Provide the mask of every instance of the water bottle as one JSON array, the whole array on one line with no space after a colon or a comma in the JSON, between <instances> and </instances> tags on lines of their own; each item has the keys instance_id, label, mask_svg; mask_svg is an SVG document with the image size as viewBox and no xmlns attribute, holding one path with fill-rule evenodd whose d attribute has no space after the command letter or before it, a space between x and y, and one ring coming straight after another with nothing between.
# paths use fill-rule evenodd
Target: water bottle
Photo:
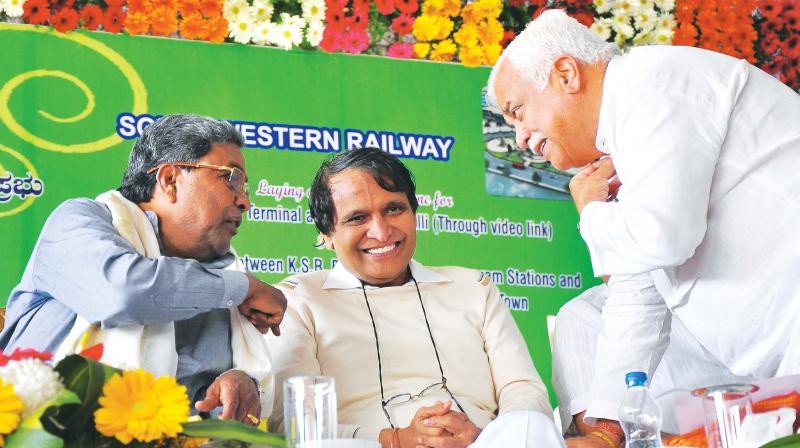
<instances>
[{"instance_id":1,"label":"water bottle","mask_svg":"<svg viewBox=\"0 0 800 448\"><path fill-rule=\"evenodd\" d=\"M637 371L627 373L625 379L627 386L627 390L620 409L619 420L625 434L626 441L625 448L659 448L663 447L660 436L660 432L662 420L662 411L647 389L647 373Z\"/></svg>"}]
</instances>

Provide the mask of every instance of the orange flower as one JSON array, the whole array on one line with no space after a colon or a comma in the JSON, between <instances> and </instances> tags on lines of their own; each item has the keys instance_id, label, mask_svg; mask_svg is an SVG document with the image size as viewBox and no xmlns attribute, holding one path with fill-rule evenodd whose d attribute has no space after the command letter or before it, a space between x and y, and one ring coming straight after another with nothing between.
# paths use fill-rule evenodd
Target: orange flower
<instances>
[{"instance_id":1,"label":"orange flower","mask_svg":"<svg viewBox=\"0 0 800 448\"><path fill-rule=\"evenodd\" d=\"M149 16L151 28L151 34L158 36L168 36L176 32L178 27L177 18L177 9L170 9L162 6L152 10Z\"/></svg>"},{"instance_id":2,"label":"orange flower","mask_svg":"<svg viewBox=\"0 0 800 448\"><path fill-rule=\"evenodd\" d=\"M496 20L489 20L485 25L478 28L478 37L481 42L486 45L497 44L502 40L504 31L502 25Z\"/></svg>"},{"instance_id":3,"label":"orange flower","mask_svg":"<svg viewBox=\"0 0 800 448\"><path fill-rule=\"evenodd\" d=\"M95 30L102 24L103 20L103 13L100 7L96 5L88 4L82 8L80 12L80 17L83 21L85 27L90 30Z\"/></svg>"},{"instance_id":4,"label":"orange flower","mask_svg":"<svg viewBox=\"0 0 800 448\"><path fill-rule=\"evenodd\" d=\"M223 0L199 0L199 8L202 15L209 18L213 16L217 16L222 14L223 8Z\"/></svg>"},{"instance_id":5,"label":"orange flower","mask_svg":"<svg viewBox=\"0 0 800 448\"><path fill-rule=\"evenodd\" d=\"M161 8L165 8L169 10L178 10L178 4L177 0L150 0L152 5L153 10Z\"/></svg>"},{"instance_id":6,"label":"orange flower","mask_svg":"<svg viewBox=\"0 0 800 448\"><path fill-rule=\"evenodd\" d=\"M207 35L206 40L217 43L223 43L228 34L228 22L222 15L217 15L208 18L206 21L206 25Z\"/></svg>"},{"instance_id":7,"label":"orange flower","mask_svg":"<svg viewBox=\"0 0 800 448\"><path fill-rule=\"evenodd\" d=\"M56 30L63 33L75 29L78 23L78 13L73 8L63 7L51 18L51 24Z\"/></svg>"},{"instance_id":8,"label":"orange flower","mask_svg":"<svg viewBox=\"0 0 800 448\"><path fill-rule=\"evenodd\" d=\"M28 0L23 3L23 16L25 23L43 25L47 23L50 18L50 6L48 0Z\"/></svg>"},{"instance_id":9,"label":"orange flower","mask_svg":"<svg viewBox=\"0 0 800 448\"><path fill-rule=\"evenodd\" d=\"M125 13L122 11L121 7L108 7L104 15L103 28L107 31L113 33L119 33L121 30L126 17Z\"/></svg>"},{"instance_id":10,"label":"orange flower","mask_svg":"<svg viewBox=\"0 0 800 448\"><path fill-rule=\"evenodd\" d=\"M132 35L139 35L148 33L150 27L149 18L147 14L143 12L136 11L134 12L129 12L125 20L125 30Z\"/></svg>"},{"instance_id":11,"label":"orange flower","mask_svg":"<svg viewBox=\"0 0 800 448\"><path fill-rule=\"evenodd\" d=\"M125 5L125 0L105 0L107 6L110 7L118 7L120 8Z\"/></svg>"},{"instance_id":12,"label":"orange flower","mask_svg":"<svg viewBox=\"0 0 800 448\"><path fill-rule=\"evenodd\" d=\"M198 11L200 4L200 0L177 0L177 4L178 10L182 18L186 17L197 11Z\"/></svg>"},{"instance_id":13,"label":"orange flower","mask_svg":"<svg viewBox=\"0 0 800 448\"><path fill-rule=\"evenodd\" d=\"M128 6L128 13L138 12L142 13L147 14L152 8L150 0L128 0L127 4Z\"/></svg>"},{"instance_id":14,"label":"orange flower","mask_svg":"<svg viewBox=\"0 0 800 448\"><path fill-rule=\"evenodd\" d=\"M180 23L180 34L184 39L204 40L208 37L208 32L206 24L206 21L199 12L195 12L183 17Z\"/></svg>"}]
</instances>

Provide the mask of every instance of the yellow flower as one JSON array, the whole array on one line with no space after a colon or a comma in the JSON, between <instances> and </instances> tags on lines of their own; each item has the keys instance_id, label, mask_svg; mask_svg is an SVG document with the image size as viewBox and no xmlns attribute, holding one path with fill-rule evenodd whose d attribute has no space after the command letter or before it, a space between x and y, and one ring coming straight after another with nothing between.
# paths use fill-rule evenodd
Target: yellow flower
<instances>
[{"instance_id":1,"label":"yellow flower","mask_svg":"<svg viewBox=\"0 0 800 448\"><path fill-rule=\"evenodd\" d=\"M483 47L485 59L486 64L491 66L495 64L501 53L503 49L500 44L494 44L490 45L486 45Z\"/></svg>"},{"instance_id":2,"label":"yellow flower","mask_svg":"<svg viewBox=\"0 0 800 448\"><path fill-rule=\"evenodd\" d=\"M478 37L481 42L486 45L498 44L502 39L503 35L503 26L496 20L489 20L485 25L478 28Z\"/></svg>"},{"instance_id":3,"label":"yellow flower","mask_svg":"<svg viewBox=\"0 0 800 448\"><path fill-rule=\"evenodd\" d=\"M462 8L461 15L464 24L471 24L476 25L479 19L476 15L475 3L470 4L466 5Z\"/></svg>"},{"instance_id":4,"label":"yellow flower","mask_svg":"<svg viewBox=\"0 0 800 448\"><path fill-rule=\"evenodd\" d=\"M435 40L440 40L445 39L449 37L454 27L454 22L450 19L446 17L439 17L437 21L437 31L438 31L434 37Z\"/></svg>"},{"instance_id":5,"label":"yellow flower","mask_svg":"<svg viewBox=\"0 0 800 448\"><path fill-rule=\"evenodd\" d=\"M430 55L430 59L436 61L452 61L455 55L457 49L455 45L451 39L447 39L433 45Z\"/></svg>"},{"instance_id":6,"label":"yellow flower","mask_svg":"<svg viewBox=\"0 0 800 448\"><path fill-rule=\"evenodd\" d=\"M447 16L454 17L458 16L461 10L461 0L443 0L443 7L442 14Z\"/></svg>"},{"instance_id":7,"label":"yellow flower","mask_svg":"<svg viewBox=\"0 0 800 448\"><path fill-rule=\"evenodd\" d=\"M413 47L415 57L421 59L426 57L430 50L430 44L426 43L415 43Z\"/></svg>"},{"instance_id":8,"label":"yellow flower","mask_svg":"<svg viewBox=\"0 0 800 448\"><path fill-rule=\"evenodd\" d=\"M20 422L20 415L24 408L24 404L14 393L13 386L4 382L0 379L0 446L4 446L4 440L3 436L11 433L16 429Z\"/></svg>"},{"instance_id":9,"label":"yellow flower","mask_svg":"<svg viewBox=\"0 0 800 448\"><path fill-rule=\"evenodd\" d=\"M415 21L413 27L413 36L419 41L424 41L440 40L448 37L453 27L453 23L449 18L437 16L421 15Z\"/></svg>"},{"instance_id":10,"label":"yellow flower","mask_svg":"<svg viewBox=\"0 0 800 448\"><path fill-rule=\"evenodd\" d=\"M174 377L161 377L155 380L151 373L139 369L114 375L103 388L103 396L99 399L100 407L95 413L96 429L105 436L114 437L125 445L133 439L144 442L150 442L165 436L176 437L178 432L182 431L181 423L186 422L189 416L189 403L185 387L178 385Z\"/></svg>"},{"instance_id":11,"label":"yellow flower","mask_svg":"<svg viewBox=\"0 0 800 448\"><path fill-rule=\"evenodd\" d=\"M465 66L473 67L478 66L482 64L484 60L484 53L483 49L479 46L475 45L469 46L462 46L460 49L459 58Z\"/></svg>"},{"instance_id":12,"label":"yellow flower","mask_svg":"<svg viewBox=\"0 0 800 448\"><path fill-rule=\"evenodd\" d=\"M455 41L461 46L473 46L477 45L478 37L478 29L475 25L471 24L464 23L460 28L454 35Z\"/></svg>"},{"instance_id":13,"label":"yellow flower","mask_svg":"<svg viewBox=\"0 0 800 448\"><path fill-rule=\"evenodd\" d=\"M501 11L502 4L500 0L480 0L475 3L476 13L478 19L496 19L500 15Z\"/></svg>"},{"instance_id":14,"label":"yellow flower","mask_svg":"<svg viewBox=\"0 0 800 448\"><path fill-rule=\"evenodd\" d=\"M443 13L444 5L444 0L425 0L422 5L421 10L423 15L428 15L432 16L436 15L440 15Z\"/></svg>"}]
</instances>

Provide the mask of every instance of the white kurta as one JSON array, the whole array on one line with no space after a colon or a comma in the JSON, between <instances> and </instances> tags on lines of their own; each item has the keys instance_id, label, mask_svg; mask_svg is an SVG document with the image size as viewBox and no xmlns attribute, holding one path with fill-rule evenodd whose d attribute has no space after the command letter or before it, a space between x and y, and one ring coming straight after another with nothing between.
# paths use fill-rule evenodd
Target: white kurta
<instances>
[{"instance_id":1,"label":"white kurta","mask_svg":"<svg viewBox=\"0 0 800 448\"><path fill-rule=\"evenodd\" d=\"M417 280L449 388L474 424L485 428L497 415L518 410L537 411L552 419L547 391L534 367L525 343L496 287L477 271L455 267L427 268L412 260L411 268L413 276ZM375 336L359 280L339 264L333 270L315 272L288 278L280 285L288 299L287 313L281 326L281 337L268 337L276 378L276 404L269 422L272 429L280 430L283 422L282 380L293 375L322 375L334 377L336 382L340 437L353 437L377 440L380 429L390 427L381 407ZM406 393L416 394L441 377L414 283L410 282L402 286L377 288L367 286L366 293L373 313L380 345L385 397ZM418 408L450 397L436 394L390 410L395 426L406 427Z\"/></svg>"},{"instance_id":2,"label":"white kurta","mask_svg":"<svg viewBox=\"0 0 800 448\"><path fill-rule=\"evenodd\" d=\"M600 337L591 402L587 415L616 418L626 370L654 370L668 342L670 308L696 340L734 374L764 377L800 372L800 192L800 97L775 79L745 62L692 47L635 47L628 55L614 58L606 71L596 147L612 156L622 186L616 203L591 202L581 213L581 233L587 243L596 275L612 275L610 296L603 310L604 334Z\"/></svg>"}]
</instances>

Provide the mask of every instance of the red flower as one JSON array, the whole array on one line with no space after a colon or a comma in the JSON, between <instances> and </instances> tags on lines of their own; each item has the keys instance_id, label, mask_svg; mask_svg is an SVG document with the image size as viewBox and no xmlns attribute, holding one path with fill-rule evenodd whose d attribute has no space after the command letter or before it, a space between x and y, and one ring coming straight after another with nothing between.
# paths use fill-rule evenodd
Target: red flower
<instances>
[{"instance_id":1,"label":"red flower","mask_svg":"<svg viewBox=\"0 0 800 448\"><path fill-rule=\"evenodd\" d=\"M584 9L581 9L572 14L572 17L585 26L589 27L593 24L594 18L594 14Z\"/></svg>"},{"instance_id":2,"label":"red flower","mask_svg":"<svg viewBox=\"0 0 800 448\"><path fill-rule=\"evenodd\" d=\"M503 37L500 42L500 44L504 49L516 36L516 35L514 31L510 29L504 31Z\"/></svg>"},{"instance_id":3,"label":"red flower","mask_svg":"<svg viewBox=\"0 0 800 448\"><path fill-rule=\"evenodd\" d=\"M56 30L63 33L75 29L78 24L78 13L74 9L63 7L51 19L51 23Z\"/></svg>"},{"instance_id":4,"label":"red flower","mask_svg":"<svg viewBox=\"0 0 800 448\"><path fill-rule=\"evenodd\" d=\"M43 25L47 23L50 17L50 6L48 0L28 0L23 3L23 17L26 23L31 24Z\"/></svg>"},{"instance_id":5,"label":"red flower","mask_svg":"<svg viewBox=\"0 0 800 448\"><path fill-rule=\"evenodd\" d=\"M516 8L523 7L527 4L527 0L509 0L509 5Z\"/></svg>"},{"instance_id":6,"label":"red flower","mask_svg":"<svg viewBox=\"0 0 800 448\"><path fill-rule=\"evenodd\" d=\"M375 0L376 9L383 15L387 15L392 14L395 10L395 4L394 0Z\"/></svg>"},{"instance_id":7,"label":"red flower","mask_svg":"<svg viewBox=\"0 0 800 448\"><path fill-rule=\"evenodd\" d=\"M323 33L323 38L319 46L322 49L327 52L335 52L340 50L343 48L343 44L344 36L343 32L335 30L328 26Z\"/></svg>"},{"instance_id":8,"label":"red flower","mask_svg":"<svg viewBox=\"0 0 800 448\"><path fill-rule=\"evenodd\" d=\"M401 14L406 14L410 15L416 13L419 8L419 4L417 0L395 0L396 6Z\"/></svg>"},{"instance_id":9,"label":"red flower","mask_svg":"<svg viewBox=\"0 0 800 448\"><path fill-rule=\"evenodd\" d=\"M80 16L83 21L85 27L90 30L95 30L102 24L103 20L103 13L100 7L96 5L88 4L82 8L80 12Z\"/></svg>"},{"instance_id":10,"label":"red flower","mask_svg":"<svg viewBox=\"0 0 800 448\"><path fill-rule=\"evenodd\" d=\"M352 54L359 54L368 48L370 42L369 36L365 31L357 30L352 30L345 33L343 44L343 49Z\"/></svg>"},{"instance_id":11,"label":"red flower","mask_svg":"<svg viewBox=\"0 0 800 448\"><path fill-rule=\"evenodd\" d=\"M326 31L329 29L339 32L343 32L346 27L348 22L345 17L343 11L338 10L326 9L326 18L327 24Z\"/></svg>"},{"instance_id":12,"label":"red flower","mask_svg":"<svg viewBox=\"0 0 800 448\"><path fill-rule=\"evenodd\" d=\"M74 0L53 0L52 7L57 10L59 9L66 8L72 8L74 4Z\"/></svg>"},{"instance_id":13,"label":"red flower","mask_svg":"<svg viewBox=\"0 0 800 448\"><path fill-rule=\"evenodd\" d=\"M413 30L414 19L408 15L401 15L392 20L391 29L400 36L410 34Z\"/></svg>"},{"instance_id":14,"label":"red flower","mask_svg":"<svg viewBox=\"0 0 800 448\"><path fill-rule=\"evenodd\" d=\"M348 0L326 0L326 10L330 10L343 11L347 6Z\"/></svg>"},{"instance_id":15,"label":"red flower","mask_svg":"<svg viewBox=\"0 0 800 448\"><path fill-rule=\"evenodd\" d=\"M349 23L348 23L350 30L361 31L366 31L368 24L368 10L356 10L349 18Z\"/></svg>"},{"instance_id":16,"label":"red flower","mask_svg":"<svg viewBox=\"0 0 800 448\"><path fill-rule=\"evenodd\" d=\"M106 3L108 7L120 7L120 8L125 4L125 0L105 0Z\"/></svg>"},{"instance_id":17,"label":"red flower","mask_svg":"<svg viewBox=\"0 0 800 448\"><path fill-rule=\"evenodd\" d=\"M120 32L125 21L125 14L120 7L109 7L106 11L104 15L104 19L103 26L105 30L115 34Z\"/></svg>"},{"instance_id":18,"label":"red flower","mask_svg":"<svg viewBox=\"0 0 800 448\"><path fill-rule=\"evenodd\" d=\"M48 361L52 359L52 354L47 352L39 352L31 348L26 349L16 348L11 354L10 356L6 356L2 353L0 353L0 367L5 366L11 361L18 361L24 359L39 359L42 361Z\"/></svg>"},{"instance_id":19,"label":"red flower","mask_svg":"<svg viewBox=\"0 0 800 448\"><path fill-rule=\"evenodd\" d=\"M396 42L390 46L387 50L386 55L394 58L409 59L413 58L413 45L409 43Z\"/></svg>"},{"instance_id":20,"label":"red flower","mask_svg":"<svg viewBox=\"0 0 800 448\"><path fill-rule=\"evenodd\" d=\"M764 17L770 20L777 18L780 13L780 7L779 9L780 1L778 0L760 0L758 7Z\"/></svg>"}]
</instances>

